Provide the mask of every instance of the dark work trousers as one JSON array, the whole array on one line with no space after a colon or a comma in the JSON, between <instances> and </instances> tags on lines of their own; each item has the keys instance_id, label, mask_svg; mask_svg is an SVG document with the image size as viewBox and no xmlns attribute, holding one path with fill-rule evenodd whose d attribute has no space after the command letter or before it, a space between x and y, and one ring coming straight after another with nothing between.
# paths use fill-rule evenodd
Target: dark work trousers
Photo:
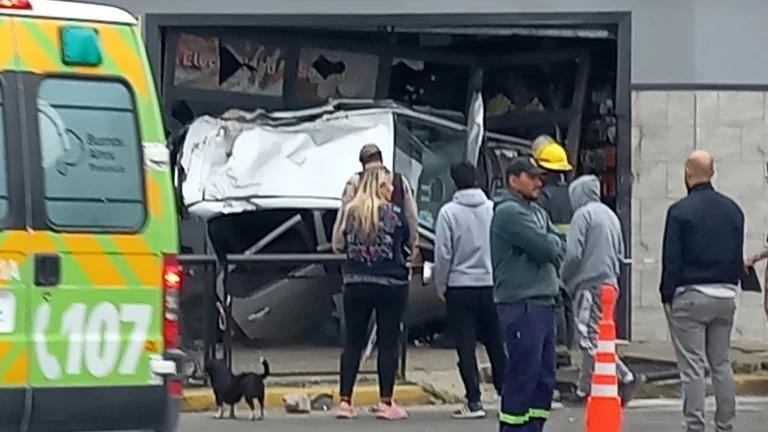
<instances>
[{"instance_id":1,"label":"dark work trousers","mask_svg":"<svg viewBox=\"0 0 768 432\"><path fill-rule=\"evenodd\" d=\"M449 333L455 344L459 360L458 364L461 377L465 387L467 400L469 404L481 402L481 395L476 354L476 347L478 342L483 344L490 360L494 384L497 394L501 395L506 363L506 359L496 307L494 303L492 287L449 287L446 292L447 312L447 324Z\"/></svg>"},{"instance_id":2,"label":"dark work trousers","mask_svg":"<svg viewBox=\"0 0 768 432\"><path fill-rule=\"evenodd\" d=\"M556 326L556 306L526 302L497 304L501 326L505 336L508 359L503 390L500 418L500 432L520 431L529 432L542 432L549 415L556 378L555 330Z\"/></svg>"},{"instance_id":3,"label":"dark work trousers","mask_svg":"<svg viewBox=\"0 0 768 432\"><path fill-rule=\"evenodd\" d=\"M346 335L341 361L340 388L341 397L351 398L359 368L362 354L365 347L368 327L372 313L376 311L377 331L377 368L381 398L392 398L399 357L400 326L407 298L408 289L407 285L391 286L376 284L349 284L344 287L343 298Z\"/></svg>"}]
</instances>

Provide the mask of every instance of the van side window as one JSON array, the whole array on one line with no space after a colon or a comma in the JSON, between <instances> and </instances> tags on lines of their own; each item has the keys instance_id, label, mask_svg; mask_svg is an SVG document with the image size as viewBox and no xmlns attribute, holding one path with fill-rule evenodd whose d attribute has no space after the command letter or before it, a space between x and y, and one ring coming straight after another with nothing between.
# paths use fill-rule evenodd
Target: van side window
<instances>
[{"instance_id":1,"label":"van side window","mask_svg":"<svg viewBox=\"0 0 768 432\"><path fill-rule=\"evenodd\" d=\"M9 210L9 200L7 176L7 167L5 133L6 133L5 126L5 107L3 97L4 90L0 84L0 220L4 219L7 215Z\"/></svg>"},{"instance_id":2,"label":"van side window","mask_svg":"<svg viewBox=\"0 0 768 432\"><path fill-rule=\"evenodd\" d=\"M132 94L122 82L97 79L50 77L41 80L38 96L38 117L43 168L45 205L49 224L52 228L101 231L116 230L138 230L144 223L146 212L143 185L143 165L140 139Z\"/></svg>"}]
</instances>

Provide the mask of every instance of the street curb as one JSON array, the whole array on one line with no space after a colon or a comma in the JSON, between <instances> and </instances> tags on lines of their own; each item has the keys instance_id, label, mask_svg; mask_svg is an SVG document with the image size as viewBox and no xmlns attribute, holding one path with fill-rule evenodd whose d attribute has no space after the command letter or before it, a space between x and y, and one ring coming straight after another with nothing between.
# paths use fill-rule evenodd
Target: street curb
<instances>
[{"instance_id":1,"label":"street curb","mask_svg":"<svg viewBox=\"0 0 768 432\"><path fill-rule=\"evenodd\" d=\"M737 396L768 396L768 372L741 373L734 369L734 383ZM642 384L638 388L634 398L639 399L674 398L680 397L681 390L681 386L679 378L673 378L660 381ZM482 382L491 383L491 375L490 366L481 364L480 369ZM442 392L437 394L445 400L453 400L452 396L458 395L447 395ZM710 396L713 392L710 380L708 377L707 384L707 391ZM656 359L648 359L657 361L659 363L666 363L665 361Z\"/></svg>"},{"instance_id":2,"label":"street curb","mask_svg":"<svg viewBox=\"0 0 768 432\"><path fill-rule=\"evenodd\" d=\"M422 385L425 392L432 397L432 400L442 404L454 404L461 403L464 399L463 397L448 391L441 390L437 388L430 384L424 383Z\"/></svg>"},{"instance_id":3,"label":"street curb","mask_svg":"<svg viewBox=\"0 0 768 432\"><path fill-rule=\"evenodd\" d=\"M768 396L768 373L759 373L761 374L743 375L737 375L735 378L735 382L738 395L753 396Z\"/></svg>"},{"instance_id":4,"label":"street curb","mask_svg":"<svg viewBox=\"0 0 768 432\"><path fill-rule=\"evenodd\" d=\"M640 385L634 399L678 398L681 397L681 383L679 379L672 379L653 383ZM755 373L757 374L734 375L734 383L737 396L768 396L768 374L764 373ZM708 395L713 395L714 392L711 384L708 379L706 390Z\"/></svg>"},{"instance_id":5,"label":"street curb","mask_svg":"<svg viewBox=\"0 0 768 432\"><path fill-rule=\"evenodd\" d=\"M764 361L755 354L754 358L747 360L732 359L732 367L735 374L746 374L759 373L764 370L768 370L768 361ZM666 364L673 368L677 368L677 362L674 358L654 356L648 354L638 353L630 351L620 352L621 358L625 360L633 360L644 361L659 364Z\"/></svg>"},{"instance_id":6,"label":"street curb","mask_svg":"<svg viewBox=\"0 0 768 432\"><path fill-rule=\"evenodd\" d=\"M311 398L318 395L325 394L333 396L334 401L338 401L339 397L337 385L304 387L300 386L288 386L268 387L266 393L265 408L278 408L283 407L283 398L289 394L306 394ZM194 389L185 389L182 401L181 412L202 412L215 410L216 406L213 393L210 388L196 388ZM405 406L425 405L432 402L432 396L418 385L406 384L396 386L394 397L398 404ZM379 400L379 390L377 385L363 385L355 388L353 403L359 406L375 406ZM246 406L242 401L238 408Z\"/></svg>"}]
</instances>

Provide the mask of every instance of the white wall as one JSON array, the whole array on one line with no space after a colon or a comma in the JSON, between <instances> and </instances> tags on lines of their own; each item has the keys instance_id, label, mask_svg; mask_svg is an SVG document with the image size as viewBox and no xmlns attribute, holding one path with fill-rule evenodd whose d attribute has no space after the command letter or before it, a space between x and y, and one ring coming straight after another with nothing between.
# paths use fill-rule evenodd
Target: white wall
<instances>
[{"instance_id":1,"label":"white wall","mask_svg":"<svg viewBox=\"0 0 768 432\"><path fill-rule=\"evenodd\" d=\"M668 206L686 194L683 181L683 164L687 155L696 148L711 151L716 160L715 188L735 199L745 213L747 234L746 253L753 254L761 251L768 228L768 183L766 179L766 164L768 160L768 99L765 92L753 91L644 91L633 93L633 137L632 141L633 201L632 248L633 264L633 337L637 340L667 340L667 332L658 290L661 270L661 247L665 217ZM738 299L737 322L734 331L734 339L749 341L768 341L768 328L760 294L741 293ZM759 274L764 270L760 265Z\"/></svg>"}]
</instances>

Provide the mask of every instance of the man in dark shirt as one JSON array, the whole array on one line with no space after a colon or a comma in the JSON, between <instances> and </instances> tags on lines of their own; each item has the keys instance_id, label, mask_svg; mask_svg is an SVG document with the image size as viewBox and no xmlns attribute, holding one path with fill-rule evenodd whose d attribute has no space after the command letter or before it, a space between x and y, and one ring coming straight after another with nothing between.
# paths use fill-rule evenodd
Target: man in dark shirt
<instances>
[{"instance_id":1,"label":"man in dark shirt","mask_svg":"<svg viewBox=\"0 0 768 432\"><path fill-rule=\"evenodd\" d=\"M734 319L736 289L743 264L744 222L743 213L734 201L714 190L710 182L714 174L714 160L708 152L696 151L687 160L685 166L685 181L689 192L687 197L672 205L668 211L664 235L662 276L660 292L669 323L683 385L685 418L688 432L705 432L705 364L709 364L715 391L717 406L715 421L717 432L732 432L735 415L735 396L730 354L731 332Z\"/></svg>"}]
</instances>

